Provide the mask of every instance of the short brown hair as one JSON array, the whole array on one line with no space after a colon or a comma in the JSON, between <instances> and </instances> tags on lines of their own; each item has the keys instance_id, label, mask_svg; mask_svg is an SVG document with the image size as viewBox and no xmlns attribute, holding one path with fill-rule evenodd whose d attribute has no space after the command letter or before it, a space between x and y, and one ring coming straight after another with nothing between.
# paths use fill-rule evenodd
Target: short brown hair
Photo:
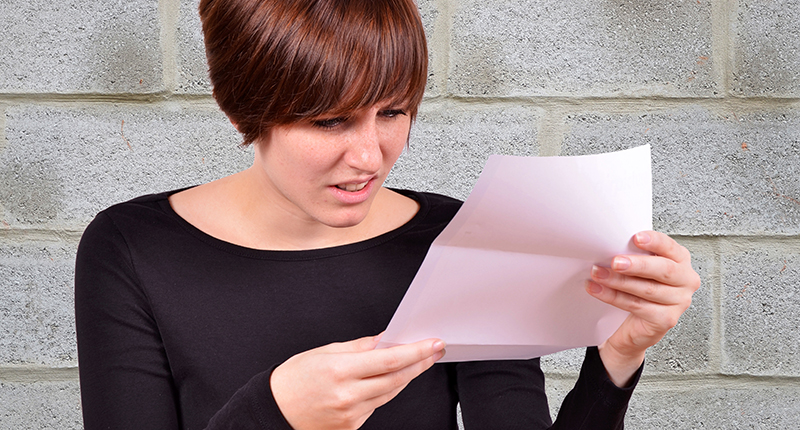
<instances>
[{"instance_id":1,"label":"short brown hair","mask_svg":"<svg viewBox=\"0 0 800 430\"><path fill-rule=\"evenodd\" d=\"M427 76L427 49L422 23L414 0L201 0L199 9L202 22L213 94L220 107L244 136L244 145L251 144L273 127L326 115L340 115L386 100L403 103L413 119L422 98Z\"/></svg>"}]
</instances>

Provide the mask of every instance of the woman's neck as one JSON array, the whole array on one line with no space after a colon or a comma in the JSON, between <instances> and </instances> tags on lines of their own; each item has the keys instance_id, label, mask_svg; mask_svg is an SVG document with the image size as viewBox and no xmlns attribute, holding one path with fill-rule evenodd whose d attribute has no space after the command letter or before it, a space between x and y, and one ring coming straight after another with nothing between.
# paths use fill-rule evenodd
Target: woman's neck
<instances>
[{"instance_id":1,"label":"woman's neck","mask_svg":"<svg viewBox=\"0 0 800 430\"><path fill-rule=\"evenodd\" d=\"M419 209L417 202L409 198L384 188L379 189L366 217L358 224L348 227L331 227L309 217L292 211L269 199L270 192L264 192L263 186L249 170L236 174L174 194L168 199L176 213L198 229L215 238L247 248L270 250L299 250L325 248L363 241L398 228L412 219Z\"/></svg>"}]
</instances>

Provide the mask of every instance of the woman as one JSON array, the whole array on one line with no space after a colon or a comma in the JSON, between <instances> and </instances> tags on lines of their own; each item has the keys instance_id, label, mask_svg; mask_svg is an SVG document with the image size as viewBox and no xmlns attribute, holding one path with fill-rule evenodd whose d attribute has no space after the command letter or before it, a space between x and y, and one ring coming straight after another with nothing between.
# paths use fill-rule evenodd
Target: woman
<instances>
[{"instance_id":1,"label":"woman","mask_svg":"<svg viewBox=\"0 0 800 430\"><path fill-rule=\"evenodd\" d=\"M431 242L458 210L460 202L440 195L384 189L381 185L404 147L425 86L427 55L420 17L412 0L201 0L200 8L215 99L255 152L253 166L243 172L194 188L141 197L105 210L88 227L81 242L76 269L76 315L85 428L295 428L455 429L455 406L460 401L466 428L549 428L551 424L539 360L432 364L445 354L443 340L429 339L380 351L373 349L420 265ZM589 348L578 382L563 403L554 428L621 428L628 399L641 371L645 349L658 341L688 306L700 282L690 266L688 252L662 233L642 232L633 241L654 256L618 256L611 269L594 268L586 291L603 301L632 312L620 329L598 348Z\"/></svg>"}]
</instances>

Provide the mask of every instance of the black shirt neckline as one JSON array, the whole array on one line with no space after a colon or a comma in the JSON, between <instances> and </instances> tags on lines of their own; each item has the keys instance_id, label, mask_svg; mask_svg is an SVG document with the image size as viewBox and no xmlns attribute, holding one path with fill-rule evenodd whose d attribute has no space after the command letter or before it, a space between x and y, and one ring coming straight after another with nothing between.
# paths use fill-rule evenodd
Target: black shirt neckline
<instances>
[{"instance_id":1,"label":"black shirt neckline","mask_svg":"<svg viewBox=\"0 0 800 430\"><path fill-rule=\"evenodd\" d=\"M353 243L329 247L304 250L264 250L237 245L209 235L193 225L176 213L168 201L169 196L189 188L184 188L158 194L158 205L164 213L176 222L191 235L208 245L226 252L251 258L288 261L300 261L334 257L355 253L380 245L389 241L418 225L427 215L430 209L430 202L424 194L414 191L390 188L393 191L415 200L420 206L416 214L406 223L392 230L374 237Z\"/></svg>"}]
</instances>

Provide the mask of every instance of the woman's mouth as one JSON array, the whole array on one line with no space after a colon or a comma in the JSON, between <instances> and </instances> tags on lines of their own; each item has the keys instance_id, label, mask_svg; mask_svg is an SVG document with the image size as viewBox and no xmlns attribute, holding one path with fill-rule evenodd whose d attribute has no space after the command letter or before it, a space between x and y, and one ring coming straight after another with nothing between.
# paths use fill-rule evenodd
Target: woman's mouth
<instances>
[{"instance_id":1,"label":"woman's mouth","mask_svg":"<svg viewBox=\"0 0 800 430\"><path fill-rule=\"evenodd\" d=\"M358 184L344 184L336 185L336 188L346 191L350 192L354 192L362 190L369 182L369 181Z\"/></svg>"},{"instance_id":2,"label":"woman's mouth","mask_svg":"<svg viewBox=\"0 0 800 430\"><path fill-rule=\"evenodd\" d=\"M329 188L333 194L334 197L342 203L348 205L360 204L368 200L375 190L374 189L374 182L376 182L376 178L372 178L362 183L350 183L338 184Z\"/></svg>"}]
</instances>

